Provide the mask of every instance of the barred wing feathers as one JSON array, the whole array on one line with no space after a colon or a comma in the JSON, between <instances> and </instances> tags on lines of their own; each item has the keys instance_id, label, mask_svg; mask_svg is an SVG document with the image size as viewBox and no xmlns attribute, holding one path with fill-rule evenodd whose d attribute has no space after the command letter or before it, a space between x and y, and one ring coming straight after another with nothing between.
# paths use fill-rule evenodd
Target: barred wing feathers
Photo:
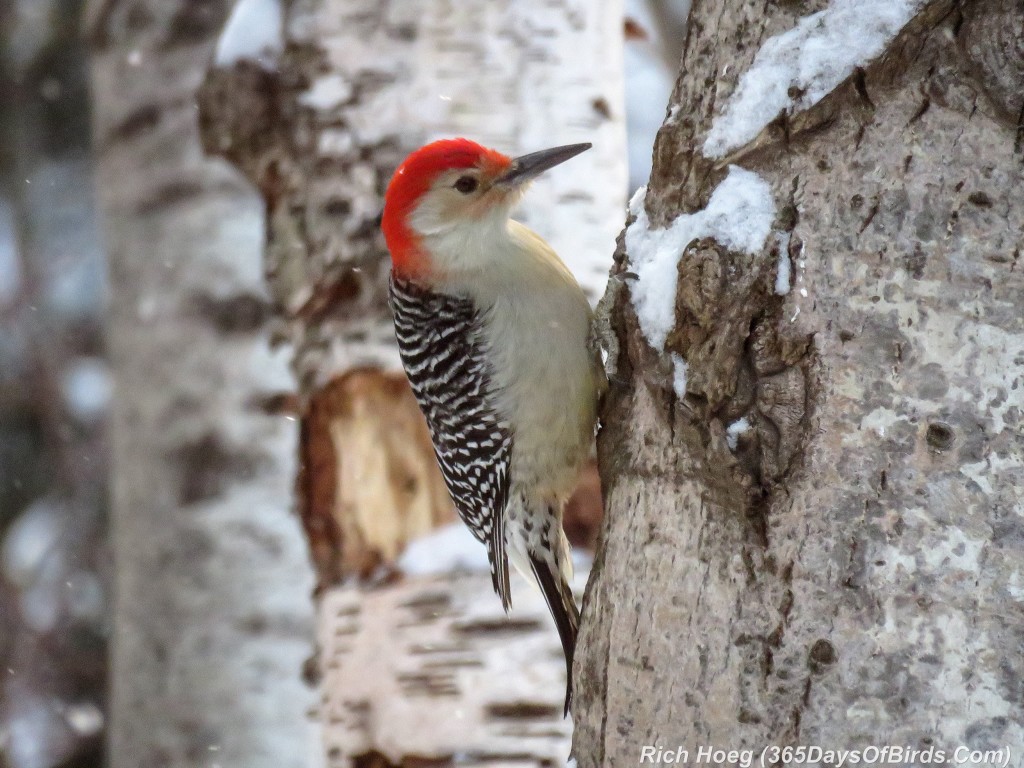
<instances>
[{"instance_id":1,"label":"barred wing feathers","mask_svg":"<svg viewBox=\"0 0 1024 768\"><path fill-rule=\"evenodd\" d=\"M415 397L427 421L439 467L458 513L473 535L487 546L493 584L506 610L510 607L509 577L503 526L504 510L508 500L512 438L509 426L501 420L491 404L491 374L481 336L482 317L478 309L466 298L434 292L412 281L402 279L392 274L389 293L400 355Z\"/></svg>"}]
</instances>

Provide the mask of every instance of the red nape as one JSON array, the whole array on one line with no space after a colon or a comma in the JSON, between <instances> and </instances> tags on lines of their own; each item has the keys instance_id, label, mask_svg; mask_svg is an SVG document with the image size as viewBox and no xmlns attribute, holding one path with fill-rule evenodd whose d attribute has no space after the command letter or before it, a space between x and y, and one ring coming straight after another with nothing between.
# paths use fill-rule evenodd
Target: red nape
<instances>
[{"instance_id":1,"label":"red nape","mask_svg":"<svg viewBox=\"0 0 1024 768\"><path fill-rule=\"evenodd\" d=\"M418 272L425 257L415 233L406 221L422 195L427 192L438 175L452 169L477 167L495 171L507 167L511 161L509 157L464 138L434 141L409 154L395 172L385 194L385 202L381 226L392 260L394 270L399 274L411 277Z\"/></svg>"}]
</instances>

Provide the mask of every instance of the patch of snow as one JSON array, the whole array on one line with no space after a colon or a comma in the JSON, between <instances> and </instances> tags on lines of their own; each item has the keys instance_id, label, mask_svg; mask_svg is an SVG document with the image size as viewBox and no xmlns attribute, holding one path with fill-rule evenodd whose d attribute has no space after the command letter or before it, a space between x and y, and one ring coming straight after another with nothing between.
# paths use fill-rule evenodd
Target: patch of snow
<instances>
[{"instance_id":1,"label":"patch of snow","mask_svg":"<svg viewBox=\"0 0 1024 768\"><path fill-rule=\"evenodd\" d=\"M108 366L103 360L96 358L78 358L70 367L63 377L61 381L64 398L72 414L81 421L87 423L95 422L105 414L112 394L113 384Z\"/></svg>"},{"instance_id":2,"label":"patch of snow","mask_svg":"<svg viewBox=\"0 0 1024 768\"><path fill-rule=\"evenodd\" d=\"M726 431L726 441L728 446L731 451L735 451L737 447L739 437L749 431L751 427L749 420L744 417L729 425Z\"/></svg>"},{"instance_id":3,"label":"patch of snow","mask_svg":"<svg viewBox=\"0 0 1024 768\"><path fill-rule=\"evenodd\" d=\"M299 96L298 100L301 105L324 111L329 111L336 108L350 100L354 93L352 85L347 78L339 74L332 74L318 78L309 90Z\"/></svg>"},{"instance_id":4,"label":"patch of snow","mask_svg":"<svg viewBox=\"0 0 1024 768\"><path fill-rule=\"evenodd\" d=\"M88 737L97 734L102 730L104 723L104 716L100 709L92 702L87 701L69 705L65 711L64 716L69 725L76 734L82 737Z\"/></svg>"},{"instance_id":5,"label":"patch of snow","mask_svg":"<svg viewBox=\"0 0 1024 768\"><path fill-rule=\"evenodd\" d=\"M10 525L0 549L0 564L7 579L14 584L25 587L34 581L42 567L46 557L58 542L63 518L56 507L48 499L42 499L35 502Z\"/></svg>"},{"instance_id":6,"label":"patch of snow","mask_svg":"<svg viewBox=\"0 0 1024 768\"><path fill-rule=\"evenodd\" d=\"M399 569L411 576L429 575L462 571L489 571L486 547L474 537L463 523L457 522L438 529L428 535L410 542L397 562Z\"/></svg>"},{"instance_id":7,"label":"patch of snow","mask_svg":"<svg viewBox=\"0 0 1024 768\"><path fill-rule=\"evenodd\" d=\"M881 54L889 42L913 17L925 0L832 0L828 8L800 19L796 27L769 39L762 45L748 71L741 76L735 92L720 115L715 118L703 146L703 153L710 158L720 158L751 141L781 113L791 114L811 107L832 91L855 70Z\"/></svg>"},{"instance_id":8,"label":"patch of snow","mask_svg":"<svg viewBox=\"0 0 1024 768\"><path fill-rule=\"evenodd\" d=\"M682 400L686 397L688 367L684 358L679 353L672 353L671 358L673 366L673 389L678 399Z\"/></svg>"},{"instance_id":9,"label":"patch of snow","mask_svg":"<svg viewBox=\"0 0 1024 768\"><path fill-rule=\"evenodd\" d=\"M1015 570L1011 575L1005 586L1007 591L1015 601L1024 603L1024 581L1019 570Z\"/></svg>"},{"instance_id":10,"label":"patch of snow","mask_svg":"<svg viewBox=\"0 0 1024 768\"><path fill-rule=\"evenodd\" d=\"M987 543L984 539L968 537L961 528L949 527L943 530L941 535L927 537L921 549L921 556L927 566L934 570L948 572L951 568L976 573L980 571L980 557Z\"/></svg>"},{"instance_id":11,"label":"patch of snow","mask_svg":"<svg viewBox=\"0 0 1024 768\"><path fill-rule=\"evenodd\" d=\"M711 237L732 250L753 253L762 248L770 232L776 212L770 186L755 173L736 166L730 166L728 175L714 191L705 209L677 217L667 229L653 230L640 202L643 198L639 189L630 202L630 212L636 214L636 220L627 228L625 236L627 251L638 277L631 286L631 292L641 328L645 336L655 349L662 350L669 332L674 324L678 263L687 245L696 239Z\"/></svg>"},{"instance_id":12,"label":"patch of snow","mask_svg":"<svg viewBox=\"0 0 1024 768\"><path fill-rule=\"evenodd\" d=\"M779 255L775 285L774 290L776 295L786 295L790 292L792 272L792 265L788 251L791 237L789 233L782 233L778 235L779 245Z\"/></svg>"},{"instance_id":13,"label":"patch of snow","mask_svg":"<svg viewBox=\"0 0 1024 768\"><path fill-rule=\"evenodd\" d=\"M280 0L238 0L233 9L218 40L215 56L215 65L219 67L229 67L242 60L253 60L266 67L272 68L284 46L283 13Z\"/></svg>"},{"instance_id":14,"label":"patch of snow","mask_svg":"<svg viewBox=\"0 0 1024 768\"><path fill-rule=\"evenodd\" d=\"M878 407L862 418L859 427L862 430L868 430L875 431L880 437L884 437L887 430L903 422L906 422L908 417L890 409L882 407Z\"/></svg>"},{"instance_id":15,"label":"patch of snow","mask_svg":"<svg viewBox=\"0 0 1024 768\"><path fill-rule=\"evenodd\" d=\"M628 207L628 211L630 215L637 216L642 212L647 190L646 184L637 188L629 200Z\"/></svg>"},{"instance_id":16,"label":"patch of snow","mask_svg":"<svg viewBox=\"0 0 1024 768\"><path fill-rule=\"evenodd\" d=\"M960 466L960 473L976 483L982 490L986 494L990 495L994 493L989 463L985 458L979 462L964 464Z\"/></svg>"}]
</instances>

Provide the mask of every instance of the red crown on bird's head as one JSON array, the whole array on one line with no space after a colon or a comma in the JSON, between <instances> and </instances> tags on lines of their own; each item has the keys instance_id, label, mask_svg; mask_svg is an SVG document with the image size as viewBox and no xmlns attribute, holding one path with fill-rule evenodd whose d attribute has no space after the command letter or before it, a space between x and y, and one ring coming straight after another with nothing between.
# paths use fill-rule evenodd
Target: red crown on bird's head
<instances>
[{"instance_id":1,"label":"red crown on bird's head","mask_svg":"<svg viewBox=\"0 0 1024 768\"><path fill-rule=\"evenodd\" d=\"M465 138L437 140L410 153L396 170L385 193L385 203L381 227L395 263L412 259L417 249L416 235L407 224L407 218L421 196L428 191L439 174L455 169L479 168L489 175L496 176L511 165L510 157Z\"/></svg>"}]
</instances>

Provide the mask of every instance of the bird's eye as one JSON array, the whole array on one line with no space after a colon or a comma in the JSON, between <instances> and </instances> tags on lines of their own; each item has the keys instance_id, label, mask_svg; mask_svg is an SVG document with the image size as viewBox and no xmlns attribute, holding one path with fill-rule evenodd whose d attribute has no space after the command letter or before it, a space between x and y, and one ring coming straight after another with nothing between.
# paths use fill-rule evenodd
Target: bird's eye
<instances>
[{"instance_id":1,"label":"bird's eye","mask_svg":"<svg viewBox=\"0 0 1024 768\"><path fill-rule=\"evenodd\" d=\"M456 182L454 186L455 189L464 194L469 194L476 190L478 186L478 181L476 178L467 175L459 178Z\"/></svg>"}]
</instances>

